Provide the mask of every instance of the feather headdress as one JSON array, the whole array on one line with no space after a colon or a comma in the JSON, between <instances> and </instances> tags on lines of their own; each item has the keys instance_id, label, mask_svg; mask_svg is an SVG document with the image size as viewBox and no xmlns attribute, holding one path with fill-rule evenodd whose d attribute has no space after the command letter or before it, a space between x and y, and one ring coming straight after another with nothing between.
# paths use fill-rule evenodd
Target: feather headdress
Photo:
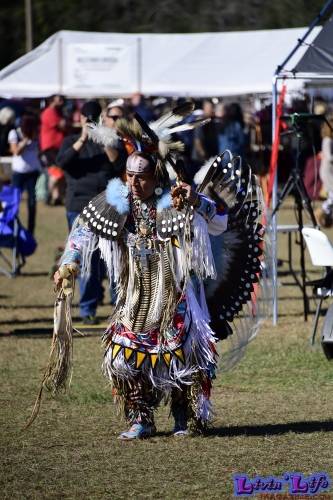
<instances>
[{"instance_id":1,"label":"feather headdress","mask_svg":"<svg viewBox=\"0 0 333 500\"><path fill-rule=\"evenodd\" d=\"M128 154L138 151L146 152L157 156L157 159L164 163L169 163L176 172L177 176L181 175L173 157L175 153L178 153L184 150L184 144L178 140L173 140L172 135L176 133L187 131L203 125L209 121L208 119L198 119L188 123L180 123L194 111L194 104L188 101L176 107L155 121L148 124L140 115L136 113L133 120L121 119L117 120L117 130L109 129L101 124L89 124L88 135L92 140L105 146L114 147L116 143L120 138L124 143Z\"/></svg>"}]
</instances>

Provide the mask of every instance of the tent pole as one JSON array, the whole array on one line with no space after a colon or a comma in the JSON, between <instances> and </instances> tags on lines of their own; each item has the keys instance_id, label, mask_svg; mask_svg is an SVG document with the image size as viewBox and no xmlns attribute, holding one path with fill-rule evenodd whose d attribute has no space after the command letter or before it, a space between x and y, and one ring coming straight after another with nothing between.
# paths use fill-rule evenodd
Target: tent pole
<instances>
[{"instance_id":1,"label":"tent pole","mask_svg":"<svg viewBox=\"0 0 333 500\"><path fill-rule=\"evenodd\" d=\"M141 94L142 92L142 42L141 37L138 37L137 40L137 92Z\"/></svg>"},{"instance_id":2,"label":"tent pole","mask_svg":"<svg viewBox=\"0 0 333 500\"><path fill-rule=\"evenodd\" d=\"M310 24L308 29L302 38L298 39L298 43L297 44L282 63L278 66L276 71L274 76L278 76L281 71L292 57L298 49L304 42L315 26L320 22L322 18L333 5L333 0L328 0L325 4L319 13L314 20Z\"/></svg>"},{"instance_id":3,"label":"tent pole","mask_svg":"<svg viewBox=\"0 0 333 500\"><path fill-rule=\"evenodd\" d=\"M272 274L273 296L273 303L272 305L273 309L272 313L273 325L275 326L277 325L278 317L278 312L277 269L277 218L276 214L271 218L272 236ZM278 88L277 90L278 77L276 73L273 78L272 99L272 144L274 143L276 123L277 100ZM273 210L276 205L277 201L278 179L278 173L276 169L276 174L274 180L272 195L272 204Z\"/></svg>"},{"instance_id":4,"label":"tent pole","mask_svg":"<svg viewBox=\"0 0 333 500\"><path fill-rule=\"evenodd\" d=\"M26 52L28 52L32 50L33 46L33 35L32 14L32 9L31 0L25 0L25 23L26 45Z\"/></svg>"}]
</instances>

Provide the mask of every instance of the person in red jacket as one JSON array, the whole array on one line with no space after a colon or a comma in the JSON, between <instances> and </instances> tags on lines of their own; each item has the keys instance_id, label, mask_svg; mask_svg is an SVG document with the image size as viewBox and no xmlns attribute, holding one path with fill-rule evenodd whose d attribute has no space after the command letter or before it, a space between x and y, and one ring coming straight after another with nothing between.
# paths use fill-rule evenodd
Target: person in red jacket
<instances>
[{"instance_id":1,"label":"person in red jacket","mask_svg":"<svg viewBox=\"0 0 333 500\"><path fill-rule=\"evenodd\" d=\"M64 139L66 134L67 123L63 116L62 111L65 101L63 96L59 95L55 95L50 98L49 104L41 114L40 139L40 146L42 163L48 170L49 181L48 186L50 197L50 204L56 204L62 201L64 193L64 188L65 184L63 172L56 164L56 157Z\"/></svg>"},{"instance_id":2,"label":"person in red jacket","mask_svg":"<svg viewBox=\"0 0 333 500\"><path fill-rule=\"evenodd\" d=\"M50 150L54 150L58 151L60 148L65 136L66 122L61 111L64 105L64 97L60 95L55 95L50 98L49 104L41 114L40 141L40 147L42 152L46 152Z\"/></svg>"}]
</instances>

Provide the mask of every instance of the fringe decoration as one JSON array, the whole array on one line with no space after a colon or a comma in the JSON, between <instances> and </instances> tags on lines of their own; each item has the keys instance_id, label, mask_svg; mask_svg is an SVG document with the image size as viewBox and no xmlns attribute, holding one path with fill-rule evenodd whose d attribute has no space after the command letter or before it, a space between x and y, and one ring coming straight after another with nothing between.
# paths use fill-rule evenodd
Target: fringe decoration
<instances>
[{"instance_id":1,"label":"fringe decoration","mask_svg":"<svg viewBox=\"0 0 333 500\"><path fill-rule=\"evenodd\" d=\"M193 225L194 235L192 243L192 268L197 275L204 279L210 277L214 279L216 278L216 271L208 231L207 224L203 217L196 212L194 215L194 223Z\"/></svg>"},{"instance_id":2,"label":"fringe decoration","mask_svg":"<svg viewBox=\"0 0 333 500\"><path fill-rule=\"evenodd\" d=\"M113 260L112 258L113 268L113 276L116 283L118 283L124 268L123 264L123 260L125 251L121 251L120 245L117 241L113 241L111 245L112 245L112 254Z\"/></svg>"},{"instance_id":3,"label":"fringe decoration","mask_svg":"<svg viewBox=\"0 0 333 500\"><path fill-rule=\"evenodd\" d=\"M213 414L213 406L210 400L201 393L198 396L198 403L197 401L198 408L196 417L206 424L210 422L212 420Z\"/></svg>"},{"instance_id":4,"label":"fringe decoration","mask_svg":"<svg viewBox=\"0 0 333 500\"><path fill-rule=\"evenodd\" d=\"M191 385L193 375L197 372L197 367L192 364L190 359L191 357L190 343L189 342L182 347L187 361L185 365L176 360L172 357L169 368L166 366L162 357L162 351L160 354L160 358L154 370L150 367L150 362L147 358L141 366L140 369L136 369L132 361L125 359L123 350L117 355L116 359L112 361L112 348L107 348L102 366L103 373L112 381L115 379L128 383L135 382L138 376L142 376L146 378L153 387L163 392L162 396L167 397L172 388L180 388L184 385ZM115 336L115 341L118 339Z\"/></svg>"},{"instance_id":5,"label":"fringe decoration","mask_svg":"<svg viewBox=\"0 0 333 500\"><path fill-rule=\"evenodd\" d=\"M99 236L98 241L98 247L101 253L101 256L105 263L109 280L110 286L114 281L119 288L119 283L120 277L124 270L123 265L123 252L120 248L120 242L108 240Z\"/></svg>"},{"instance_id":6,"label":"fringe decoration","mask_svg":"<svg viewBox=\"0 0 333 500\"><path fill-rule=\"evenodd\" d=\"M112 243L110 240L100 237L98 239L98 247L100 251L102 258L103 259L106 266L108 276L110 285L111 285L114 278L114 265L113 258Z\"/></svg>"},{"instance_id":7,"label":"fringe decoration","mask_svg":"<svg viewBox=\"0 0 333 500\"><path fill-rule=\"evenodd\" d=\"M74 284L75 282L73 273L70 273L69 279L71 286L67 286L66 289L61 288L56 298L54 309L54 327L52 340L48 363L44 374L31 416L26 425L25 429L31 425L37 417L40 409L42 395L44 387L54 395L68 388L71 382L73 362L73 331L71 315L71 305L74 294Z\"/></svg>"},{"instance_id":8,"label":"fringe decoration","mask_svg":"<svg viewBox=\"0 0 333 500\"><path fill-rule=\"evenodd\" d=\"M90 275L92 254L98 247L98 237L88 229L88 227L82 225L79 216L78 216L74 222L66 243L65 249L60 261L60 265L69 264L73 262L81 262L81 276L87 279Z\"/></svg>"},{"instance_id":9,"label":"fringe decoration","mask_svg":"<svg viewBox=\"0 0 333 500\"><path fill-rule=\"evenodd\" d=\"M115 264L114 270L114 277L116 285L116 297L117 295L116 305L111 316L111 320L114 321L117 319L122 312L126 301L127 293L129 270L129 249L121 239L116 242L112 242L112 246L113 260Z\"/></svg>"},{"instance_id":10,"label":"fringe decoration","mask_svg":"<svg viewBox=\"0 0 333 500\"><path fill-rule=\"evenodd\" d=\"M205 289L203 281L200 280L199 289L200 287L199 294L199 301L200 305L203 315L204 320L208 323L210 322L210 316L206 300Z\"/></svg>"},{"instance_id":11,"label":"fringe decoration","mask_svg":"<svg viewBox=\"0 0 333 500\"><path fill-rule=\"evenodd\" d=\"M182 237L181 242L181 248L173 247L169 253L170 255L169 259L173 266L171 269L173 269L175 273L177 283L179 287L188 280L189 272L190 267L188 262L188 258L186 250L187 246L186 239Z\"/></svg>"},{"instance_id":12,"label":"fringe decoration","mask_svg":"<svg viewBox=\"0 0 333 500\"><path fill-rule=\"evenodd\" d=\"M192 282L190 281L186 289L187 305L185 328L188 333L185 341L181 346L183 350L185 359L185 364L183 364L172 355L169 368L163 361L163 353L168 352L163 350L162 344L158 353L159 359L154 369L152 369L148 353L145 360L138 370L135 367L135 360L131 359L126 361L123 348L112 361L112 349L110 346L111 337L107 333L104 338L104 343L106 350L103 365L103 370L105 374L109 379L114 380L114 378L128 382L133 381L140 375L146 377L153 386L162 391L166 397L169 391L174 387L181 388L181 384L192 385L194 376L202 373L206 374L214 369L216 365L215 339L214 334L205 318L202 310L196 298ZM113 342L118 343L125 346L122 336L115 334L112 338ZM171 310L174 312L174 305Z\"/></svg>"},{"instance_id":13,"label":"fringe decoration","mask_svg":"<svg viewBox=\"0 0 333 500\"><path fill-rule=\"evenodd\" d=\"M214 416L212 402L209 400L209 396L206 395L203 390L203 379L201 375L196 375L193 383L190 387L189 392L189 398L190 414L189 427L192 432L201 434L206 430L208 425Z\"/></svg>"},{"instance_id":14,"label":"fringe decoration","mask_svg":"<svg viewBox=\"0 0 333 500\"><path fill-rule=\"evenodd\" d=\"M84 245L82 246L81 261L81 277L85 279L89 278L91 271L91 262L93 253L98 247L98 238L94 233L89 232L89 236L86 240Z\"/></svg>"},{"instance_id":15,"label":"fringe decoration","mask_svg":"<svg viewBox=\"0 0 333 500\"><path fill-rule=\"evenodd\" d=\"M214 334L205 318L201 308L196 297L192 282L190 280L186 290L188 315L189 315L187 328L190 328L189 336L191 340L191 348L198 367L201 370L205 371L209 366L215 366L216 363L214 351L212 349L212 345L216 342Z\"/></svg>"}]
</instances>

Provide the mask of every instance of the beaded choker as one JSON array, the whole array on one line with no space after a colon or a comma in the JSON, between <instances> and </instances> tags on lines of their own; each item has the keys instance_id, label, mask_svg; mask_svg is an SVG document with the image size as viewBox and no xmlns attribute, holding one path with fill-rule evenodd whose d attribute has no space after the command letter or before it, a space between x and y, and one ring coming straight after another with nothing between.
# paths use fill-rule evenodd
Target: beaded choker
<instances>
[{"instance_id":1,"label":"beaded choker","mask_svg":"<svg viewBox=\"0 0 333 500\"><path fill-rule=\"evenodd\" d=\"M149 237L156 236L156 201L154 198L149 200L143 201L135 199L132 200L132 209L136 233L141 235L143 237Z\"/></svg>"}]
</instances>

